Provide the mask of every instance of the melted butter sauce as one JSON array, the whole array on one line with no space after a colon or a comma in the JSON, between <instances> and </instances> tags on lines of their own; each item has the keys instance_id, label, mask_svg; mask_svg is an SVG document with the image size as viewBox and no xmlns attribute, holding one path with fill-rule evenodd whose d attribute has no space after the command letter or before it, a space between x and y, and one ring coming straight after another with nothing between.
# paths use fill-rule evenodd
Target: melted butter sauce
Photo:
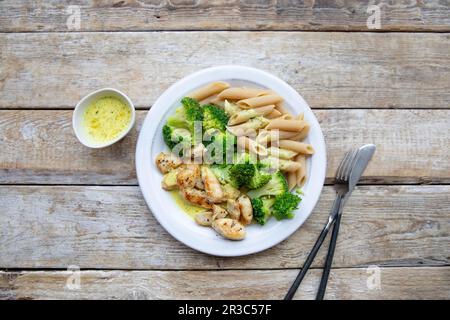
<instances>
[{"instance_id":1,"label":"melted butter sauce","mask_svg":"<svg viewBox=\"0 0 450 320\"><path fill-rule=\"evenodd\" d=\"M194 219L197 214L205 211L205 209L201 207L196 206L189 203L181 196L178 190L173 190L175 191L170 191L171 196L181 209L192 219Z\"/></svg>"}]
</instances>

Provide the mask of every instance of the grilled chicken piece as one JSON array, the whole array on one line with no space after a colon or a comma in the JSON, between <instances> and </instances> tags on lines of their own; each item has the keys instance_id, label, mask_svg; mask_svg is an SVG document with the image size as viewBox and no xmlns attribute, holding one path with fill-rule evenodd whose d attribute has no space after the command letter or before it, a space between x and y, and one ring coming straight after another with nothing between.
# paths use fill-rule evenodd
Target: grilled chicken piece
<instances>
[{"instance_id":1,"label":"grilled chicken piece","mask_svg":"<svg viewBox=\"0 0 450 320\"><path fill-rule=\"evenodd\" d=\"M240 207L239 203L235 200L231 199L228 199L227 202L227 210L229 214L230 218L235 219L233 220L239 221L241 213L240 211Z\"/></svg>"},{"instance_id":2,"label":"grilled chicken piece","mask_svg":"<svg viewBox=\"0 0 450 320\"><path fill-rule=\"evenodd\" d=\"M253 209L249 197L245 195L241 195L238 199L237 201L239 205L241 215L240 218L240 222L244 224L245 225L247 225L251 223L253 218Z\"/></svg>"},{"instance_id":3,"label":"grilled chicken piece","mask_svg":"<svg viewBox=\"0 0 450 320\"><path fill-rule=\"evenodd\" d=\"M212 207L213 216L213 220L224 218L228 215L228 212L224 209L221 207L217 205L213 204Z\"/></svg>"},{"instance_id":4,"label":"grilled chicken piece","mask_svg":"<svg viewBox=\"0 0 450 320\"><path fill-rule=\"evenodd\" d=\"M212 209L212 203L209 201L205 192L194 188L183 188L185 189L181 189L181 194L185 200L194 204L202 207L208 209Z\"/></svg>"},{"instance_id":5,"label":"grilled chicken piece","mask_svg":"<svg viewBox=\"0 0 450 320\"><path fill-rule=\"evenodd\" d=\"M180 170L181 169L177 168L170 171L163 176L163 180L161 181L161 185L163 189L169 191L178 189L177 176Z\"/></svg>"},{"instance_id":6,"label":"grilled chicken piece","mask_svg":"<svg viewBox=\"0 0 450 320\"><path fill-rule=\"evenodd\" d=\"M171 170L180 166L182 163L181 159L171 153L166 153L160 152L162 153L159 153L155 160L156 164L159 169L163 174L167 173Z\"/></svg>"},{"instance_id":7,"label":"grilled chicken piece","mask_svg":"<svg viewBox=\"0 0 450 320\"><path fill-rule=\"evenodd\" d=\"M220 183L212 171L208 167L204 166L202 166L201 171L201 175L205 190L208 197L208 198L211 202L218 203L222 202L224 198L224 193L220 184Z\"/></svg>"},{"instance_id":8,"label":"grilled chicken piece","mask_svg":"<svg viewBox=\"0 0 450 320\"><path fill-rule=\"evenodd\" d=\"M213 215L211 211L207 211L199 213L195 216L195 222L200 225L203 226L211 226L212 224L213 219L212 215Z\"/></svg>"},{"instance_id":9,"label":"grilled chicken piece","mask_svg":"<svg viewBox=\"0 0 450 320\"><path fill-rule=\"evenodd\" d=\"M181 169L177 176L177 183L180 188L194 188L196 185L198 180L201 180L200 171L200 166L195 164L188 164Z\"/></svg>"},{"instance_id":10,"label":"grilled chicken piece","mask_svg":"<svg viewBox=\"0 0 450 320\"><path fill-rule=\"evenodd\" d=\"M240 240L244 239L246 234L245 227L240 223L232 219L228 218L218 219L213 221L212 226L217 233L226 238L232 240Z\"/></svg>"}]
</instances>

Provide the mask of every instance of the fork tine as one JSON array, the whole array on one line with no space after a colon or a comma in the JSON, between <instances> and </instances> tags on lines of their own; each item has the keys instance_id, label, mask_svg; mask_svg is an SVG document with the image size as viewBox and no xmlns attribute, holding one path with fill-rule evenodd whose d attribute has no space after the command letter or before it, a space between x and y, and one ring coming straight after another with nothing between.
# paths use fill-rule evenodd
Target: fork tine
<instances>
[{"instance_id":1,"label":"fork tine","mask_svg":"<svg viewBox=\"0 0 450 320\"><path fill-rule=\"evenodd\" d=\"M349 179L350 173L354 163L355 162L357 157L358 151L356 148L354 151L353 149L349 158L348 158L342 173L341 180L347 182Z\"/></svg>"},{"instance_id":2,"label":"fork tine","mask_svg":"<svg viewBox=\"0 0 450 320\"><path fill-rule=\"evenodd\" d=\"M344 166L345 166L346 162L350 155L350 151L348 151L344 156L343 160L340 163L337 171L336 172L336 180L340 180L340 178L342 174Z\"/></svg>"}]
</instances>

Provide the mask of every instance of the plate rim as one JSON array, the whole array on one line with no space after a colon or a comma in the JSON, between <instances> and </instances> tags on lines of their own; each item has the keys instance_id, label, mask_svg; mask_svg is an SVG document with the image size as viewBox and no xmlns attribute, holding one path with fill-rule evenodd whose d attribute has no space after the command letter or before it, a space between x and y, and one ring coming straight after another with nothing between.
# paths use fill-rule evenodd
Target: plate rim
<instances>
[{"instance_id":1,"label":"plate rim","mask_svg":"<svg viewBox=\"0 0 450 320\"><path fill-rule=\"evenodd\" d=\"M300 94L286 82L274 75L266 71L252 67L237 65L223 65L202 69L184 77L173 84L158 97L148 112L141 127L136 144L135 159L136 173L140 189L150 212L164 229L174 238L192 249L211 255L224 257L241 256L252 254L266 250L278 244L289 237L301 227L312 213L317 203L322 192L325 180L327 164L325 139L319 123L312 110ZM315 144L316 150L321 150L315 154L315 161L323 164L318 166L320 170L314 173L314 184L315 194L308 194L309 207L307 211L308 213L298 221L294 227L292 222L283 234L260 245L251 247L247 249L240 247L238 249L227 251L215 251L213 246L202 246L195 242L180 236L167 219L164 219L157 209L152 207L153 199L150 198L150 194L144 190L146 184L145 182L143 169L140 159L145 158L145 151L151 155L151 148L156 137L156 130L159 125L157 121L151 121L154 116L164 117L167 107L166 99L179 96L179 87L185 87L185 84L194 79L203 77L215 73L219 74L223 73L235 75L226 79L222 77L212 80L208 80L203 83L207 83L213 81L224 81L231 79L250 81L256 81L243 79L238 75L241 73L248 73L254 76L259 75L277 84L282 86L296 99L298 99L305 108L304 112L308 113L308 121L317 128L318 140ZM144 145L145 136L147 131L154 131L150 145ZM183 91L188 92L196 87ZM173 94L174 90L178 93Z\"/></svg>"}]
</instances>

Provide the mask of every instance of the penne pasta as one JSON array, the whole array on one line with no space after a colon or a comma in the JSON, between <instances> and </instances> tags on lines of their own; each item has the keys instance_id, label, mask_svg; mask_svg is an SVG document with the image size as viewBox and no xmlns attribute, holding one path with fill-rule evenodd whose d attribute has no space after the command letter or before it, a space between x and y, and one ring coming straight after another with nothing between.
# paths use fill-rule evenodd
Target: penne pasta
<instances>
[{"instance_id":1,"label":"penne pasta","mask_svg":"<svg viewBox=\"0 0 450 320\"><path fill-rule=\"evenodd\" d=\"M267 151L270 156L279 157L277 158L289 160L293 158L297 155L297 152L291 150L283 149L271 146L272 147L267 148Z\"/></svg>"},{"instance_id":2,"label":"penne pasta","mask_svg":"<svg viewBox=\"0 0 450 320\"><path fill-rule=\"evenodd\" d=\"M246 135L256 136L257 134L257 130L263 128L268 124L269 120L268 120L261 116L260 116L253 118L244 123L238 125L232 126L228 126L227 129L233 134L237 136L241 136Z\"/></svg>"},{"instance_id":3,"label":"penne pasta","mask_svg":"<svg viewBox=\"0 0 450 320\"><path fill-rule=\"evenodd\" d=\"M290 114L283 114L277 118L275 119L286 120L292 120L295 118Z\"/></svg>"},{"instance_id":4,"label":"penne pasta","mask_svg":"<svg viewBox=\"0 0 450 320\"><path fill-rule=\"evenodd\" d=\"M217 97L217 94L214 94L210 96L200 101L199 100L200 105L213 104L218 105L217 102L219 101ZM222 104L223 107L223 101L220 101Z\"/></svg>"},{"instance_id":5,"label":"penne pasta","mask_svg":"<svg viewBox=\"0 0 450 320\"><path fill-rule=\"evenodd\" d=\"M252 118L259 116L263 116L273 111L275 107L274 105L268 105L270 106L266 106L252 109L246 109L238 112L231 116L229 120L228 125L234 125L243 123L247 121Z\"/></svg>"},{"instance_id":6,"label":"penne pasta","mask_svg":"<svg viewBox=\"0 0 450 320\"><path fill-rule=\"evenodd\" d=\"M282 99L280 96L273 94L269 95L264 95L256 97L246 99L238 101L237 104L240 107L244 109L256 108L259 107L274 104L276 104L282 101Z\"/></svg>"},{"instance_id":7,"label":"penne pasta","mask_svg":"<svg viewBox=\"0 0 450 320\"><path fill-rule=\"evenodd\" d=\"M269 123L266 128L267 130L274 129L282 130L283 131L299 132L308 124L304 121L298 120L287 120L278 118L276 119L271 119Z\"/></svg>"},{"instance_id":8,"label":"penne pasta","mask_svg":"<svg viewBox=\"0 0 450 320\"><path fill-rule=\"evenodd\" d=\"M274 109L272 112L267 115L266 114L266 118L271 119L277 118L281 116L282 115L279 110Z\"/></svg>"},{"instance_id":9,"label":"penne pasta","mask_svg":"<svg viewBox=\"0 0 450 320\"><path fill-rule=\"evenodd\" d=\"M288 185L288 190L291 191L297 186L297 177L296 172L288 172L286 177Z\"/></svg>"},{"instance_id":10,"label":"penne pasta","mask_svg":"<svg viewBox=\"0 0 450 320\"><path fill-rule=\"evenodd\" d=\"M297 162L290 160L281 159L271 156L268 157L261 160L262 164L266 165L271 168L280 170L286 172L296 172L299 168L300 170L300 164Z\"/></svg>"},{"instance_id":11,"label":"penne pasta","mask_svg":"<svg viewBox=\"0 0 450 320\"><path fill-rule=\"evenodd\" d=\"M222 91L218 96L218 98L224 100L224 99L235 100L241 100L255 97L264 95L269 93L269 91L268 90L253 88L252 88L231 87Z\"/></svg>"},{"instance_id":12,"label":"penne pasta","mask_svg":"<svg viewBox=\"0 0 450 320\"><path fill-rule=\"evenodd\" d=\"M280 148L282 148L290 150L306 155L310 155L314 153L314 149L313 149L312 145L305 143L296 141L288 140L280 140L279 145Z\"/></svg>"},{"instance_id":13,"label":"penne pasta","mask_svg":"<svg viewBox=\"0 0 450 320\"><path fill-rule=\"evenodd\" d=\"M300 154L296 156L294 160L301 165L300 166L299 170L296 173L296 185L299 187L303 186L306 181L306 156L301 154Z\"/></svg>"},{"instance_id":14,"label":"penne pasta","mask_svg":"<svg viewBox=\"0 0 450 320\"><path fill-rule=\"evenodd\" d=\"M306 123L305 127L299 132L295 135L289 138L290 140L299 141L304 140L308 134L310 129L310 127L309 123Z\"/></svg>"},{"instance_id":15,"label":"penne pasta","mask_svg":"<svg viewBox=\"0 0 450 320\"><path fill-rule=\"evenodd\" d=\"M253 154L260 156L267 156L268 154L267 149L263 146L257 143L256 141L252 140L247 137L243 136L237 138L237 146Z\"/></svg>"},{"instance_id":16,"label":"penne pasta","mask_svg":"<svg viewBox=\"0 0 450 320\"><path fill-rule=\"evenodd\" d=\"M290 139L298 134L297 132L281 131L276 129L272 130L267 130L263 129L265 130L260 130L259 134L258 132L257 142L263 144L267 144L273 142L274 141L276 145L280 139Z\"/></svg>"},{"instance_id":17,"label":"penne pasta","mask_svg":"<svg viewBox=\"0 0 450 320\"><path fill-rule=\"evenodd\" d=\"M203 100L215 94L219 93L229 87L229 84L225 82L219 81L217 82L213 82L198 89L190 93L188 96L199 101Z\"/></svg>"},{"instance_id":18,"label":"penne pasta","mask_svg":"<svg viewBox=\"0 0 450 320\"><path fill-rule=\"evenodd\" d=\"M289 110L288 110L284 107L282 103L278 103L277 105L276 103L276 109L282 114L290 114Z\"/></svg>"},{"instance_id":19,"label":"penne pasta","mask_svg":"<svg viewBox=\"0 0 450 320\"><path fill-rule=\"evenodd\" d=\"M304 120L304 113L303 112L299 114L295 119L298 120Z\"/></svg>"},{"instance_id":20,"label":"penne pasta","mask_svg":"<svg viewBox=\"0 0 450 320\"><path fill-rule=\"evenodd\" d=\"M224 110L228 115L232 116L242 110L236 105L237 104L232 103L227 100L225 100L224 103Z\"/></svg>"}]
</instances>

